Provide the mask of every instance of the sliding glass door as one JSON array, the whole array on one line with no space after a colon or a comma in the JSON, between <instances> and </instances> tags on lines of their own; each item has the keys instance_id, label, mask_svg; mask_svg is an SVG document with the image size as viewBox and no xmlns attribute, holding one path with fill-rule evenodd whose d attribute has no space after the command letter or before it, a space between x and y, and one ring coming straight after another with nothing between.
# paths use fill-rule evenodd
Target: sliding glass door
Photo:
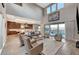
<instances>
[{"instance_id":1,"label":"sliding glass door","mask_svg":"<svg viewBox=\"0 0 79 59\"><path fill-rule=\"evenodd\" d=\"M45 35L49 35L50 29L49 25L45 25L44 29L44 33Z\"/></svg>"},{"instance_id":2,"label":"sliding glass door","mask_svg":"<svg viewBox=\"0 0 79 59\"><path fill-rule=\"evenodd\" d=\"M49 34L49 36L53 37L57 34L61 34L64 39L65 37L65 24L63 23L59 23L55 24L45 25L45 33Z\"/></svg>"},{"instance_id":3,"label":"sliding glass door","mask_svg":"<svg viewBox=\"0 0 79 59\"><path fill-rule=\"evenodd\" d=\"M56 24L52 24L54 25L50 25L50 36L55 36L57 33L58 25Z\"/></svg>"},{"instance_id":4,"label":"sliding glass door","mask_svg":"<svg viewBox=\"0 0 79 59\"><path fill-rule=\"evenodd\" d=\"M65 24L59 24L59 34L61 34L64 39L65 37Z\"/></svg>"}]
</instances>

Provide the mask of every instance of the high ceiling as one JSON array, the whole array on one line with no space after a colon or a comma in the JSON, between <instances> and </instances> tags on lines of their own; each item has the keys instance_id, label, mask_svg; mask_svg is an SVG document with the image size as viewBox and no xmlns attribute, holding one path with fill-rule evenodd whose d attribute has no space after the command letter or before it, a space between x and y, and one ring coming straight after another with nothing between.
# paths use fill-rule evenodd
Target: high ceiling
<instances>
[{"instance_id":1,"label":"high ceiling","mask_svg":"<svg viewBox=\"0 0 79 59\"><path fill-rule=\"evenodd\" d=\"M47 7L50 3L36 3L37 5L43 8Z\"/></svg>"}]
</instances>

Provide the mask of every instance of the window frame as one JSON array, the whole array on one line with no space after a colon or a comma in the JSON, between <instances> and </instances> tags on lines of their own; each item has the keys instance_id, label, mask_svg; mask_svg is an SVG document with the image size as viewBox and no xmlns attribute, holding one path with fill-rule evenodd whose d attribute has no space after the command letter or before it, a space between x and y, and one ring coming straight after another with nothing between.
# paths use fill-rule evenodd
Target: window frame
<instances>
[{"instance_id":1,"label":"window frame","mask_svg":"<svg viewBox=\"0 0 79 59\"><path fill-rule=\"evenodd\" d=\"M65 7L58 9L58 4L62 4L61 3L57 3L57 10L60 10L64 8ZM64 3L62 3L63 5L64 7Z\"/></svg>"},{"instance_id":2,"label":"window frame","mask_svg":"<svg viewBox=\"0 0 79 59\"><path fill-rule=\"evenodd\" d=\"M50 7L50 13L47 13L48 15L55 12L59 11L65 7L58 9L58 3L51 3L46 9L49 7ZM52 12L52 5L53 5L56 4L56 11ZM64 3L63 2L63 4L64 4Z\"/></svg>"},{"instance_id":3,"label":"window frame","mask_svg":"<svg viewBox=\"0 0 79 59\"><path fill-rule=\"evenodd\" d=\"M51 13L52 13L56 12L57 10L57 4L55 3L56 4L52 4L51 7ZM55 5L56 5L56 10L53 12L52 10L52 6Z\"/></svg>"},{"instance_id":4,"label":"window frame","mask_svg":"<svg viewBox=\"0 0 79 59\"><path fill-rule=\"evenodd\" d=\"M47 14L50 14L51 12L51 7L49 5L47 8ZM50 8L50 13L48 13L48 8Z\"/></svg>"}]
</instances>

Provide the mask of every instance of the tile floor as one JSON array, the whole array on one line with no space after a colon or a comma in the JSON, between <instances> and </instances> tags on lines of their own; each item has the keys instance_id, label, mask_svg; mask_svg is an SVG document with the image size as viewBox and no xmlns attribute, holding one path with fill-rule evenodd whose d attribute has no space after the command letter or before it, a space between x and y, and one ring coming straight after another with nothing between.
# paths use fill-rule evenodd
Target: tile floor
<instances>
[{"instance_id":1,"label":"tile floor","mask_svg":"<svg viewBox=\"0 0 79 59\"><path fill-rule=\"evenodd\" d=\"M44 44L43 53L46 55L79 55L79 49L75 47L75 42L71 41L61 42L56 41L52 38L48 39L44 39ZM27 55L25 53L27 52L25 48L26 47L20 47L20 42L18 36L12 35L14 36L8 36L8 38L5 46L2 52L2 55Z\"/></svg>"}]
</instances>

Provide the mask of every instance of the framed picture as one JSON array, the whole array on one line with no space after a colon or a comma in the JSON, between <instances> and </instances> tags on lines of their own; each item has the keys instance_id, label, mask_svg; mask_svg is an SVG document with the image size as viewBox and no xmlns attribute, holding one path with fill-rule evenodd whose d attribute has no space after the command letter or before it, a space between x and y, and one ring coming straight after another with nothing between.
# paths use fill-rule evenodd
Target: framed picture
<instances>
[{"instance_id":1,"label":"framed picture","mask_svg":"<svg viewBox=\"0 0 79 59\"><path fill-rule=\"evenodd\" d=\"M54 21L56 21L60 19L60 12L58 11L53 13L52 13L48 15L48 20L49 22Z\"/></svg>"}]
</instances>

